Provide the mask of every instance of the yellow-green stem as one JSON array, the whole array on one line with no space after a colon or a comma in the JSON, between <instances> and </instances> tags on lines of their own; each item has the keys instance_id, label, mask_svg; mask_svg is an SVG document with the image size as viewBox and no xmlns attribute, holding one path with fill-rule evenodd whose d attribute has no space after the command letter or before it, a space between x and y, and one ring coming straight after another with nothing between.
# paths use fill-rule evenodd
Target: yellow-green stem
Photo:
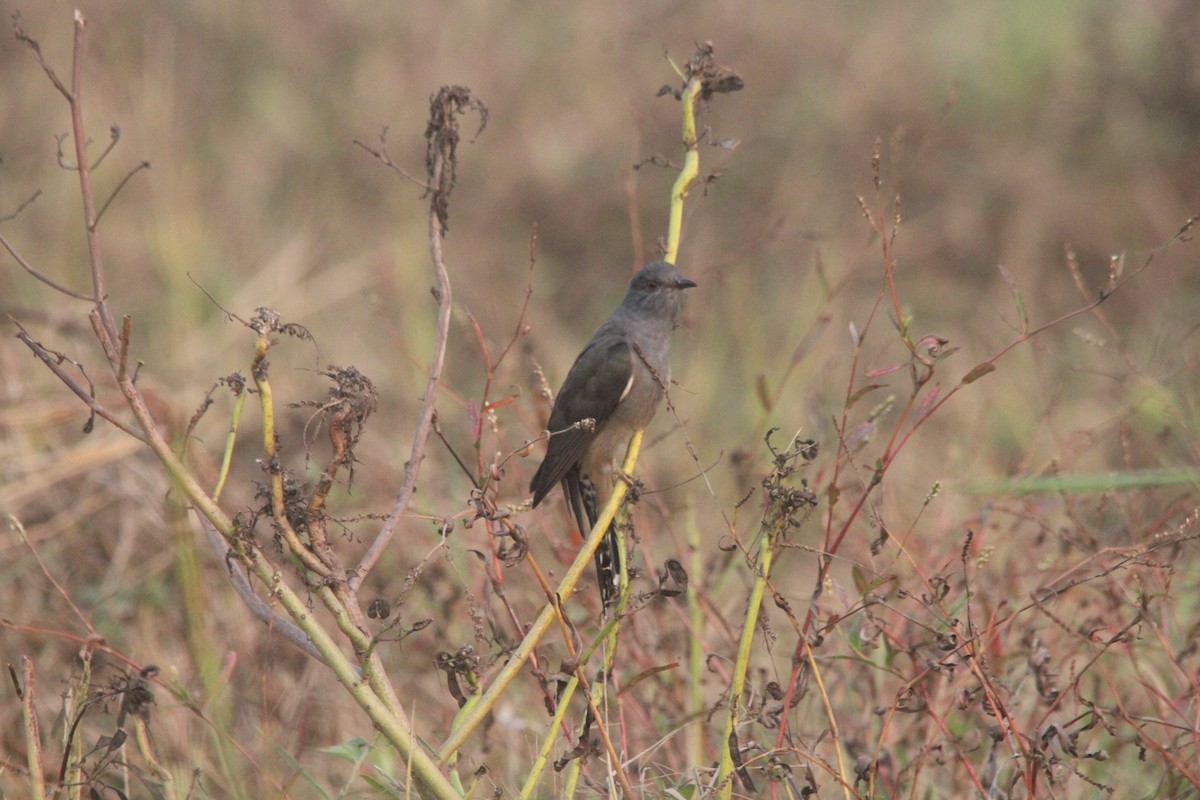
<instances>
[{"instance_id":1,"label":"yellow-green stem","mask_svg":"<svg viewBox=\"0 0 1200 800\"><path fill-rule=\"evenodd\" d=\"M578 676L573 674L568 681L557 701L558 705L551 721L547 735L544 740L519 795L519 800L526 800L531 797L548 760L550 753L557 738L557 733L561 728L566 711L575 691L579 684Z\"/></svg>"},{"instance_id":2,"label":"yellow-green stem","mask_svg":"<svg viewBox=\"0 0 1200 800\"><path fill-rule=\"evenodd\" d=\"M577 671L570 677L560 696L555 715L538 755L522 789L520 797L524 798L529 797L545 767L545 763L561 728L561 721L569 702L580 682ZM587 647L574 659L578 665L586 665L601 644L608 641L611 631L616 627L619 616L615 615ZM605 670L610 667L606 664Z\"/></svg>"},{"instance_id":3,"label":"yellow-green stem","mask_svg":"<svg viewBox=\"0 0 1200 800\"><path fill-rule=\"evenodd\" d=\"M525 636L520 645L469 713L460 719L436 755L442 763L447 763L456 753L467 737L480 723L514 679L555 618L555 607L548 602ZM557 595L561 598L569 595L588 566L625 496L628 486L623 482L618 482L608 502L602 510L585 543L557 588ZM625 474L632 474L642 441L642 432L638 431L631 438L622 467Z\"/></svg>"},{"instance_id":4,"label":"yellow-green stem","mask_svg":"<svg viewBox=\"0 0 1200 800\"><path fill-rule=\"evenodd\" d=\"M406 717L392 714L386 704L363 684L354 665L348 660L328 633L314 617L306 602L293 591L277 568L265 561L255 549L242 547L239 551L246 565L270 590L291 618L309 637L337 677L368 715L377 728L404 757L411 757L414 773L423 796L446 800L461 798L425 751L413 745L415 736ZM150 446L178 487L184 492L195 507L233 544L237 542L235 525L215 501L204 491L159 433L151 420L147 417L140 420ZM122 389L132 393L136 391L132 386L123 384Z\"/></svg>"},{"instance_id":5,"label":"yellow-green stem","mask_svg":"<svg viewBox=\"0 0 1200 800\"><path fill-rule=\"evenodd\" d=\"M240 417L248 394L243 385L236 398L232 412L230 425L217 482L212 497L218 502L230 468Z\"/></svg>"},{"instance_id":6,"label":"yellow-green stem","mask_svg":"<svg viewBox=\"0 0 1200 800\"><path fill-rule=\"evenodd\" d=\"M730 747L730 738L737 724L753 638L762 599L770 573L773 552L769 532L764 530L760 538L760 563L747 608L727 702L728 711L720 744L721 756L717 780L721 800L728 800L732 794L732 781L733 759Z\"/></svg>"},{"instance_id":7,"label":"yellow-green stem","mask_svg":"<svg viewBox=\"0 0 1200 800\"><path fill-rule=\"evenodd\" d=\"M687 82L681 96L683 119L683 142L685 149L684 165L673 186L672 191L665 261L676 264L681 235L684 200L699 173L699 158L694 109L695 99L701 87L700 79L695 77Z\"/></svg>"}]
</instances>

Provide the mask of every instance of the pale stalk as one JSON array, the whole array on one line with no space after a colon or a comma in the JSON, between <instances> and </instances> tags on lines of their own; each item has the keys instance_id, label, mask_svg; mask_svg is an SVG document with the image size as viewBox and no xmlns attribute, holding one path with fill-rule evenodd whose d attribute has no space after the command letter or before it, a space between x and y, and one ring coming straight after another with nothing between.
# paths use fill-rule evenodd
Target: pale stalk
<instances>
[{"instance_id":1,"label":"pale stalk","mask_svg":"<svg viewBox=\"0 0 1200 800\"><path fill-rule=\"evenodd\" d=\"M509 686L555 619L555 607L548 602L510 659L496 676L492 683L466 715L461 717L437 753L438 761L446 763L452 759L468 736L482 721ZM588 566L626 494L628 487L624 481L617 481L613 492L575 560L565 574L556 591L559 598L569 595ZM623 474L633 474L642 440L642 431L637 431L631 438L622 467Z\"/></svg>"}]
</instances>

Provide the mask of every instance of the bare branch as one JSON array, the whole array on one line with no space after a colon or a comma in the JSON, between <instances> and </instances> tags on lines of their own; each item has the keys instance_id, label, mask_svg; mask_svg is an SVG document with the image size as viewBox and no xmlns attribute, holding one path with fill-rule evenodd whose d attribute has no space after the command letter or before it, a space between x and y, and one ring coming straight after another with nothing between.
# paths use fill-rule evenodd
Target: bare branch
<instances>
[{"instance_id":1,"label":"bare branch","mask_svg":"<svg viewBox=\"0 0 1200 800\"><path fill-rule=\"evenodd\" d=\"M118 370L118 381L124 381L127 373L128 351L130 341L132 333L132 317L126 314L123 319L123 325L120 340L120 354Z\"/></svg>"},{"instance_id":2,"label":"bare branch","mask_svg":"<svg viewBox=\"0 0 1200 800\"><path fill-rule=\"evenodd\" d=\"M77 169L84 210L87 243L93 283L93 294L96 303L95 310L109 341L116 340L118 336L107 299L107 281L101 245L96 226L97 217L94 192L86 152L87 141L82 102L84 35L86 24L82 11L76 10L74 20L71 91L67 96L70 108ZM110 365L117 373L117 363L110 358ZM129 392L123 387L123 391L128 398Z\"/></svg>"},{"instance_id":3,"label":"bare branch","mask_svg":"<svg viewBox=\"0 0 1200 800\"><path fill-rule=\"evenodd\" d=\"M109 206L128 182L139 172L146 169L150 169L151 165L149 161L142 161L139 165L129 172L121 181L101 207L97 214L96 223L98 223ZM97 164L100 164L98 159Z\"/></svg>"},{"instance_id":4,"label":"bare branch","mask_svg":"<svg viewBox=\"0 0 1200 800\"><path fill-rule=\"evenodd\" d=\"M13 27L15 38L26 45L33 53L35 58L51 82L65 98L69 102L73 102L73 96L45 60L38 42L27 35L19 23L19 17L14 17Z\"/></svg>"},{"instance_id":5,"label":"bare branch","mask_svg":"<svg viewBox=\"0 0 1200 800\"><path fill-rule=\"evenodd\" d=\"M42 193L42 189L38 189L28 199L23 202L11 213L0 218L0 224L14 219L21 214L26 207L30 205L38 199Z\"/></svg>"},{"instance_id":6,"label":"bare branch","mask_svg":"<svg viewBox=\"0 0 1200 800\"><path fill-rule=\"evenodd\" d=\"M103 152L97 157L96 161L91 164L91 168L94 172L103 161L115 148L120 139L121 131L118 125L114 124L110 126L110 142ZM148 167L148 163L143 162L144 166Z\"/></svg>"},{"instance_id":7,"label":"bare branch","mask_svg":"<svg viewBox=\"0 0 1200 800\"><path fill-rule=\"evenodd\" d=\"M13 247L4 236L0 234L0 244L17 262L31 276L50 287L70 297L90 302L95 302L95 298L77 292L62 285L42 274L30 265Z\"/></svg>"},{"instance_id":8,"label":"bare branch","mask_svg":"<svg viewBox=\"0 0 1200 800\"><path fill-rule=\"evenodd\" d=\"M203 286L188 272L187 276L198 289L219 309L223 312L228 320L236 321L246 327L252 329L250 323L233 312L223 307L209 291Z\"/></svg>"},{"instance_id":9,"label":"bare branch","mask_svg":"<svg viewBox=\"0 0 1200 800\"><path fill-rule=\"evenodd\" d=\"M77 171L77 165L66 161L66 152L63 145L70 139L70 133L63 133L55 136L56 146L57 150L56 155L57 162L60 168L67 171Z\"/></svg>"},{"instance_id":10,"label":"bare branch","mask_svg":"<svg viewBox=\"0 0 1200 800\"><path fill-rule=\"evenodd\" d=\"M141 433L116 417L109 409L95 399L95 387L81 364L56 351L50 350L32 338L24 327L14 318L10 316L10 320L19 328L18 338L73 392L90 408L94 415L98 415L125 433L145 444L146 439ZM70 363L78 369L88 384L88 388L84 390L62 366L64 362ZM91 424L89 419L88 430Z\"/></svg>"},{"instance_id":11,"label":"bare branch","mask_svg":"<svg viewBox=\"0 0 1200 800\"><path fill-rule=\"evenodd\" d=\"M397 173L403 178L427 191L431 189L429 185L413 176L393 161L387 149L387 137L389 129L386 125L379 134L380 145L379 149L373 148L354 138L353 143L368 153L385 166Z\"/></svg>"},{"instance_id":12,"label":"bare branch","mask_svg":"<svg viewBox=\"0 0 1200 800\"><path fill-rule=\"evenodd\" d=\"M464 87L444 87L431 101L430 122L425 134L430 145L427 150L428 190L430 194L428 234L431 258L437 282L433 293L438 305L436 337L420 414L411 450L393 508L387 520L351 575L350 590L356 592L394 536L399 520L405 513L413 493L428 438L432 429L437 392L444 361L450 326L452 302L451 287L443 256L443 247L449 196L453 186L458 138L457 116L467 110L476 110L486 122L486 108Z\"/></svg>"}]
</instances>

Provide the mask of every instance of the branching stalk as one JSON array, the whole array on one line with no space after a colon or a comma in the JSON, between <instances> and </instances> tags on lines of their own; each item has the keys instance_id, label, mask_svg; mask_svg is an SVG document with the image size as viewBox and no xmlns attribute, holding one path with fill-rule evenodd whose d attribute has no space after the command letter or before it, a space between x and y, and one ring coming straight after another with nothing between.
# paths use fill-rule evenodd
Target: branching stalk
<instances>
[{"instance_id":1,"label":"branching stalk","mask_svg":"<svg viewBox=\"0 0 1200 800\"><path fill-rule=\"evenodd\" d=\"M509 686L555 619L556 613L553 604L548 603L532 625L518 648L468 714L461 717L436 754L440 762L447 763L452 759L468 736L482 721ZM569 596L590 563L594 554L625 497L628 487L624 481L619 481L582 547L560 582L557 592L559 598ZM638 431L631 438L622 467L624 474L633 474L642 441L642 432Z\"/></svg>"}]
</instances>

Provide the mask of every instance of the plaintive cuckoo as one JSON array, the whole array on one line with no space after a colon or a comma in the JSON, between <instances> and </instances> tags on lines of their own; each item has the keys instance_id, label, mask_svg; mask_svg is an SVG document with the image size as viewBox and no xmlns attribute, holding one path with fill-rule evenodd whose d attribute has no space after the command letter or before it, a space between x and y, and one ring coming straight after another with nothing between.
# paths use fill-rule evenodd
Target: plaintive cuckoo
<instances>
[{"instance_id":1,"label":"plaintive cuckoo","mask_svg":"<svg viewBox=\"0 0 1200 800\"><path fill-rule=\"evenodd\" d=\"M684 290L698 285L667 262L654 262L633 275L623 302L598 329L571 367L555 401L548 423L550 435L547 453L530 485L535 508L560 481L569 507L581 533L586 537L611 495L617 466L633 433L646 427L653 417L670 381L670 336L685 301ZM618 582L618 532L612 524L594 555L603 608L607 609L615 599Z\"/></svg>"}]
</instances>

